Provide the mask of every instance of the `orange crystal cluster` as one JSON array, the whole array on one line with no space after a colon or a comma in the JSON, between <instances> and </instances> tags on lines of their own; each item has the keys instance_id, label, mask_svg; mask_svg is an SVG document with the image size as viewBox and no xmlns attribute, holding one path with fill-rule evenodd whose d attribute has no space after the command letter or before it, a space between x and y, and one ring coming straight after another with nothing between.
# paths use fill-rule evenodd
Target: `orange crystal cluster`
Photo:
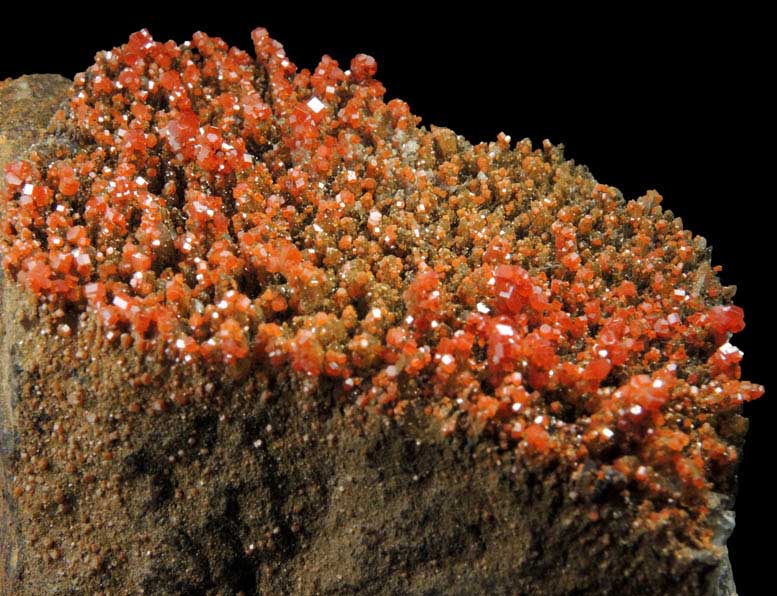
<instances>
[{"instance_id":1,"label":"orange crystal cluster","mask_svg":"<svg viewBox=\"0 0 777 596\"><path fill-rule=\"evenodd\" d=\"M108 337L129 337L137 349L212 367L286 366L314 384L327 378L343 398L399 416L415 399L441 421L444 432L492 433L503 445L544 461L582 462L591 459L656 493L688 495L713 486L716 473L735 462L738 454L726 426L743 402L759 397L764 388L739 379L742 353L727 340L745 326L741 309L729 303L711 267L705 245L662 208L656 192L627 203L615 189L598 183L548 143L535 150L527 139L512 146L508 136L473 146L446 129L425 130L401 99L385 100L373 58L358 54L345 71L327 55L314 70L298 69L263 28L252 33L257 59L200 32L184 45L155 42L145 30L132 35L126 46L96 55L96 64L76 77L69 102L53 123L73 141L52 158L36 154L5 169L1 253L5 271L62 317L68 311L95 313Z\"/></svg>"}]
</instances>

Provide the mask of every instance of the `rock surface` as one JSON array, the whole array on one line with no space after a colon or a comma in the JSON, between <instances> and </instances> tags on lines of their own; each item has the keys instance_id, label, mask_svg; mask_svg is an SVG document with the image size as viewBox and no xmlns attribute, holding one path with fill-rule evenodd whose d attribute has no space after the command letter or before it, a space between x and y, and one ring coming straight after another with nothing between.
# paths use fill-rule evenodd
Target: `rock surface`
<instances>
[{"instance_id":1,"label":"rock surface","mask_svg":"<svg viewBox=\"0 0 777 596\"><path fill-rule=\"evenodd\" d=\"M297 594L735 594L723 545L733 523L721 504L716 531L718 546L695 551L669 526L648 529L608 480L585 471L572 481L550 468L527 470L513 453L461 436L446 439L432 420L411 405L403 418L384 418L335 400L326 381L312 390L288 370L260 371L249 379L225 377L216 383L203 369L156 364L104 337L95 321L83 321L78 336L42 334L47 327L29 297L3 280L0 376L3 499L0 503L0 587L8 594ZM45 123L65 96L67 81L42 75L0 83L0 166L41 139ZM455 141L441 129L435 133L440 152L455 151ZM193 402L180 409L156 398L191 394ZM581 494L596 494L596 516ZM148 415L135 415L136 403L149 404ZM24 492L23 507L15 507L14 490Z\"/></svg>"},{"instance_id":2,"label":"rock surface","mask_svg":"<svg viewBox=\"0 0 777 596\"><path fill-rule=\"evenodd\" d=\"M26 152L32 144L40 140L54 112L63 102L71 82L58 75L33 75L0 82L0 167ZM2 285L0 296L0 334L4 339L0 348L0 495L0 589L1 594L12 594L11 581L15 577L18 560L18 546L10 504L11 487L8 482L7 461L14 448L15 436L15 391L12 387L12 362L11 351L14 340L11 335L14 329L8 325L14 314L13 293L0 274Z\"/></svg>"}]
</instances>

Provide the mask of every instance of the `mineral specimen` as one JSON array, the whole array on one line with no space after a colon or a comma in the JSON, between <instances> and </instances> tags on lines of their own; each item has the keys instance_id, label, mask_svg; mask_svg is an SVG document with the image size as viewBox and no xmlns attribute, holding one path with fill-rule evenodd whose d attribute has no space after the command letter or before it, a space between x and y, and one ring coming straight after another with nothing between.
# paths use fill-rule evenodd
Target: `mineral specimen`
<instances>
[{"instance_id":1,"label":"mineral specimen","mask_svg":"<svg viewBox=\"0 0 777 596\"><path fill-rule=\"evenodd\" d=\"M12 298L25 314L5 324L31 328L16 354L20 444L10 463L20 533L30 542L18 589L38 594L70 589L86 593L217 593L221 590L284 593L714 593L726 561L720 531L746 425L740 405L762 395L763 387L740 379L741 352L728 340L744 327L744 315L715 275L705 242L684 229L655 191L629 202L545 140L539 149L501 133L495 142L473 145L446 128L424 128L402 100L385 101L374 58L358 54L346 71L326 55L314 70L298 69L263 28L252 32L256 58L199 32L185 44L157 43L143 30L78 75L44 142L5 167L0 248L5 275L24 291ZM401 521L415 498L427 517ZM372 497L383 501L389 513L362 510ZM384 457L392 469L371 476Z\"/></svg>"}]
</instances>

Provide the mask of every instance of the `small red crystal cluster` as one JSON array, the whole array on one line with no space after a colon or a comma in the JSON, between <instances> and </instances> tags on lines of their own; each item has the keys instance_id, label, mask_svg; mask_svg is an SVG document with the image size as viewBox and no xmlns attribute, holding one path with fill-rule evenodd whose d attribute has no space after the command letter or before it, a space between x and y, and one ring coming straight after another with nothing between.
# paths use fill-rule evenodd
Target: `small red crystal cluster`
<instances>
[{"instance_id":1,"label":"small red crystal cluster","mask_svg":"<svg viewBox=\"0 0 777 596\"><path fill-rule=\"evenodd\" d=\"M573 462L594 458L652 491L689 492L710 487L715 471L736 461L737 453L720 421L764 390L739 378L742 353L727 340L745 326L741 308L728 304L703 244L662 208L656 192L627 203L614 188L599 184L548 143L535 150L527 139L512 146L507 136L473 146L446 129L425 130L402 100L385 101L374 58L358 54L345 71L327 55L313 71L298 69L263 28L253 31L256 59L200 32L184 45L154 42L146 30L132 35L126 46L98 54L96 64L75 79L69 104L54 121L74 142L51 158L36 154L5 169L1 257L6 271L60 316L72 310L95 313L109 338L122 336L142 351L163 350L168 358L220 367L285 366L316 383L326 378L362 406L375 404L394 416L420 398L448 434L464 427L474 434L487 430L532 458Z\"/></svg>"}]
</instances>

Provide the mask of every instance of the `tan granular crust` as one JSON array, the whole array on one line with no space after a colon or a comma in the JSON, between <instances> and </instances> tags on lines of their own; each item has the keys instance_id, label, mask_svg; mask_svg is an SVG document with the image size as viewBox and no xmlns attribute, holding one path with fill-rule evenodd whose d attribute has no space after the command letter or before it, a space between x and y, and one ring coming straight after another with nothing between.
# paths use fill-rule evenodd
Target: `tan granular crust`
<instances>
[{"instance_id":1,"label":"tan granular crust","mask_svg":"<svg viewBox=\"0 0 777 596\"><path fill-rule=\"evenodd\" d=\"M58 75L34 75L0 81L0 168L19 155L41 138L52 115L65 98L71 82ZM19 339L12 334L19 329L7 322L18 310L18 293L3 281L0 296L0 336L4 338L0 350L0 455L0 549L0 594L11 593L10 580L17 561L16 541L13 535L12 517L8 508L10 489L7 483L6 456L11 445L15 424L15 413L11 399L10 381L11 360L10 347Z\"/></svg>"}]
</instances>

